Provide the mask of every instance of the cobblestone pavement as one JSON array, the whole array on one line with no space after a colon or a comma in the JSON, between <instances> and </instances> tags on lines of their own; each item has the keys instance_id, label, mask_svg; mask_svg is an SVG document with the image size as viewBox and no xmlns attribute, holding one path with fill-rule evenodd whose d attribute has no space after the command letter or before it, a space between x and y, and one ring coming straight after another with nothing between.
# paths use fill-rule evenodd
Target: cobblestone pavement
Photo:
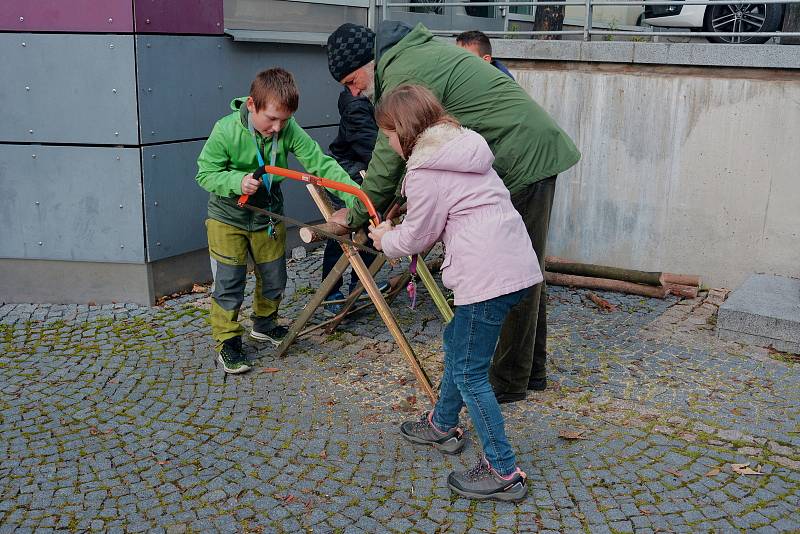
<instances>
[{"instance_id":1,"label":"cobblestone pavement","mask_svg":"<svg viewBox=\"0 0 800 534\"><path fill-rule=\"evenodd\" d=\"M800 524L800 365L794 357L719 341L713 336L713 296L678 303L600 292L616 309L602 311L580 290L550 288L550 389L503 408L512 442L530 482L529 496L522 504L476 503L452 495L445 484L448 470L472 464L477 453L474 435L461 457L444 457L433 450L412 448L396 433L397 423L426 407L424 399L380 320L370 311L344 324L339 333L303 338L284 359L273 358L271 350L247 342L248 355L257 360L254 372L226 379L213 365L206 315L207 293L189 294L152 308L129 305L0 305L0 531L296 532L543 532L799 532ZM433 376L441 372L441 323L423 291L421 308L412 313L403 295L392 305L401 325ZM320 257L316 253L290 264L290 281L284 316L293 318L318 282Z\"/></svg>"}]
</instances>

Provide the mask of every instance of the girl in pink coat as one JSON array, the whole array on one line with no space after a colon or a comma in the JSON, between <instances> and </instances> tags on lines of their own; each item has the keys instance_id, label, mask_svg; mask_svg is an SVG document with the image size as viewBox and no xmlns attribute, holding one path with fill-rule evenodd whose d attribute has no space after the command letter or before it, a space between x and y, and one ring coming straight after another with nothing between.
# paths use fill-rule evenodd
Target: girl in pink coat
<instances>
[{"instance_id":1,"label":"girl in pink coat","mask_svg":"<svg viewBox=\"0 0 800 534\"><path fill-rule=\"evenodd\" d=\"M492 167L494 157L485 140L478 133L462 127L445 110L429 90L419 85L403 85L383 95L376 112L376 121L394 149L406 162L406 171L401 193L408 199L408 211L403 223L394 228L389 221L370 229L370 238L391 259L423 252L440 239L447 249L442 266L442 283L454 291L455 317L444 330L445 367L436 407L416 420L403 423L400 429L402 436L412 443L430 445L448 454L458 454L464 447L464 431L458 426L461 407L466 406L485 454L473 469L449 473L448 484L451 489L468 498L519 501L526 496L526 474L517 466L514 453L506 436L503 417L488 379L488 370L502 325L510 309L521 300L528 289L543 279L536 256L521 217L513 207L508 190Z\"/></svg>"}]
</instances>

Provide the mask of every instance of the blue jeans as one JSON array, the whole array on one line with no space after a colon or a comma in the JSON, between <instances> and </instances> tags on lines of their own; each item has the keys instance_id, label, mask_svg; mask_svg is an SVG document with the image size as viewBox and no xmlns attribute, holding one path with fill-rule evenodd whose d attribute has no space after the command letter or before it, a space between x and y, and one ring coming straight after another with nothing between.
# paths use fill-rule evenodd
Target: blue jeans
<instances>
[{"instance_id":1,"label":"blue jeans","mask_svg":"<svg viewBox=\"0 0 800 534\"><path fill-rule=\"evenodd\" d=\"M488 372L501 329L509 310L523 298L530 288L522 290L477 303L455 307L455 317L446 327L443 336L445 356L445 367L437 403L434 409L433 422L439 430L445 431L458 425L459 416L462 406L466 406L487 459L492 467L501 475L511 474L516 468L515 456L505 433L503 417L488 378Z\"/></svg>"}]
</instances>

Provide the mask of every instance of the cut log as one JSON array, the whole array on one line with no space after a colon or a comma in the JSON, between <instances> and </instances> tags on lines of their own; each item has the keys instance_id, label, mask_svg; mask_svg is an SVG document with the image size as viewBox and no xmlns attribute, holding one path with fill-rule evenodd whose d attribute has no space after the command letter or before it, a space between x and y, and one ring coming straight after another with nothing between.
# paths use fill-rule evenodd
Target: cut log
<instances>
[{"instance_id":1,"label":"cut log","mask_svg":"<svg viewBox=\"0 0 800 534\"><path fill-rule=\"evenodd\" d=\"M323 231L337 235L346 235L350 232L349 228L333 222L325 222L313 227L304 227L299 230L299 236L304 243L311 243L320 241L324 241L328 238L323 235L319 234L314 231L314 228L318 228Z\"/></svg>"},{"instance_id":2,"label":"cut log","mask_svg":"<svg viewBox=\"0 0 800 534\"><path fill-rule=\"evenodd\" d=\"M696 286L692 286L677 284L665 284L661 287L665 287L668 293L669 294L686 298L696 298L700 289Z\"/></svg>"},{"instance_id":3,"label":"cut log","mask_svg":"<svg viewBox=\"0 0 800 534\"><path fill-rule=\"evenodd\" d=\"M638 284L624 281L571 275L561 273L545 272L545 279L548 284L573 287L596 289L606 290L657 298L664 298L667 294L667 289L663 287Z\"/></svg>"},{"instance_id":4,"label":"cut log","mask_svg":"<svg viewBox=\"0 0 800 534\"><path fill-rule=\"evenodd\" d=\"M699 288L701 284L701 277L694 275L683 275L671 273L662 273L660 280L661 285L676 285L691 286L697 288Z\"/></svg>"},{"instance_id":5,"label":"cut log","mask_svg":"<svg viewBox=\"0 0 800 534\"><path fill-rule=\"evenodd\" d=\"M785 12L782 30L784 32L796 32L800 31L800 4L794 3L796 4L785 4ZM796 45L800 44L800 37L781 37L781 44L786 45Z\"/></svg>"}]
</instances>

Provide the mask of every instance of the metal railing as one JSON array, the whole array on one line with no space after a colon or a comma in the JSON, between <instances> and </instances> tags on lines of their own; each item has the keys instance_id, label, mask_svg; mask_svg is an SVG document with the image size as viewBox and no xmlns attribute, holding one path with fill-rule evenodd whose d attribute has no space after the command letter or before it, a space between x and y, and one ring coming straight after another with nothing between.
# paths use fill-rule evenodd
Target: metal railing
<instances>
[{"instance_id":1,"label":"metal railing","mask_svg":"<svg viewBox=\"0 0 800 534\"><path fill-rule=\"evenodd\" d=\"M484 31L486 35L499 37L550 35L580 35L586 41L590 41L593 36L664 37L736 37L740 38L761 37L800 37L800 31L784 32L779 31L765 32L651 31L644 27L640 30L611 30L593 29L593 8L597 6L681 6L698 5L707 6L720 5L741 6L775 4L800 4L800 0L759 0L755 2L740 0L575 0L557 1L553 0L535 1L480 1L476 2L450 1L393 2L389 0L381 0L382 20L389 19L389 8L419 8L492 7L501 8L501 17L507 19L510 7L541 6L585 6L585 14L582 30L562 30L524 31L509 30L497 31ZM437 35L457 35L462 30L431 30Z\"/></svg>"}]
</instances>

